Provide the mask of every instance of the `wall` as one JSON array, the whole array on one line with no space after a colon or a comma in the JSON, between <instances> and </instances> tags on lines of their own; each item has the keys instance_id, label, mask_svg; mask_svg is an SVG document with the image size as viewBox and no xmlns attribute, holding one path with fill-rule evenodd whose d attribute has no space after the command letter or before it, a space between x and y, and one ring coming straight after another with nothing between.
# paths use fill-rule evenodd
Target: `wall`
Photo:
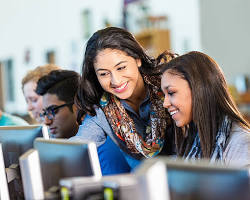
<instances>
[{"instance_id":1,"label":"wall","mask_svg":"<svg viewBox=\"0 0 250 200\"><path fill-rule=\"evenodd\" d=\"M87 38L82 37L83 33L81 16L81 12L85 9L90 9L92 14L91 17L90 32L92 33L97 29L104 27L104 19L109 19L115 25L119 25L121 9L121 2L116 0L108 0L112 5L112 12L106 12L110 8L109 4L102 4L97 0L86 1L78 0L26 0L22 1L18 0L10 0L6 1L0 0L0 25L1 29L0 34L0 62L10 58L14 60L14 68L15 102L6 102L5 109L9 112L18 112L23 113L26 109L26 104L21 89L21 80L27 71L35 67L46 63L46 51L53 50L56 52L56 64L61 66L79 71L83 56L83 48ZM27 65L24 61L25 53L27 49L31 52L30 57L30 61Z\"/></svg>"},{"instance_id":2,"label":"wall","mask_svg":"<svg viewBox=\"0 0 250 200\"><path fill-rule=\"evenodd\" d=\"M46 52L51 50L56 52L56 64L66 68L72 69L80 72L81 63L83 59L84 47L88 38L82 36L85 31L82 27L84 22L81 16L82 11L86 9L91 10L89 29L90 34L99 29L105 26L104 20L108 20L113 26L121 26L122 22L122 0L109 0L104 3L99 0L21 0L0 0L0 62L9 59L13 59L14 72L14 102L6 101L5 106L6 111L11 112L26 113L26 104L21 89L21 80L27 71L35 67L46 63ZM171 30L171 44L173 51L181 54L192 49L200 50L199 23L199 16L198 0L174 0L147 0L145 1L150 8L150 14L155 15L167 15L169 18L169 27ZM30 50L30 62L25 64L25 51Z\"/></svg>"},{"instance_id":3,"label":"wall","mask_svg":"<svg viewBox=\"0 0 250 200\"><path fill-rule=\"evenodd\" d=\"M195 50L201 50L200 41L200 32L199 9L199 3L198 5L199 0L155 0L149 0L144 3L147 8L148 6L148 13L153 16L167 16L168 20L166 24L162 26L170 29L171 49L177 53L182 54L188 51ZM130 18L132 19L143 15L141 10L136 9L134 5L130 6L131 14ZM135 32L139 32L138 28L138 24L135 19L134 19L135 23L131 23L131 29Z\"/></svg>"},{"instance_id":4,"label":"wall","mask_svg":"<svg viewBox=\"0 0 250 200\"><path fill-rule=\"evenodd\" d=\"M250 32L250 25L249 21L250 17L250 0L244 0L200 0L201 32L201 42L203 51L211 56L219 63L223 70L225 74L226 78L229 83L233 84L237 75L242 74L250 74L250 58L249 54L250 38L249 40Z\"/></svg>"}]
</instances>

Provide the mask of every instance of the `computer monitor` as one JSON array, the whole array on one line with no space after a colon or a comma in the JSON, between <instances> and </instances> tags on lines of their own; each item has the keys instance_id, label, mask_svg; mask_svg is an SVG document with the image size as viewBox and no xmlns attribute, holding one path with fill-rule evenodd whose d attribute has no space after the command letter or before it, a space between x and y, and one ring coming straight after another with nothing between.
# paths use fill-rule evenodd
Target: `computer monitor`
<instances>
[{"instance_id":1,"label":"computer monitor","mask_svg":"<svg viewBox=\"0 0 250 200\"><path fill-rule=\"evenodd\" d=\"M21 171L23 186L25 199L40 200L45 199L45 196L43 187L41 171L40 162L39 158L38 151L34 149L30 149L20 157L19 158L20 167Z\"/></svg>"},{"instance_id":2,"label":"computer monitor","mask_svg":"<svg viewBox=\"0 0 250 200\"><path fill-rule=\"evenodd\" d=\"M170 194L169 194L167 178L166 167L165 163L161 160L155 159L146 159L148 160L144 160L142 164L137 167L133 173L135 174L138 184L138 191L140 198L140 200L155 200L153 199L162 200L170 200Z\"/></svg>"},{"instance_id":3,"label":"computer monitor","mask_svg":"<svg viewBox=\"0 0 250 200\"><path fill-rule=\"evenodd\" d=\"M0 181L0 200L2 199L5 200L9 200L9 196L8 185L6 177L5 168L3 156L2 147L1 142L0 145L0 178L1 176Z\"/></svg>"},{"instance_id":4,"label":"computer monitor","mask_svg":"<svg viewBox=\"0 0 250 200\"><path fill-rule=\"evenodd\" d=\"M51 139L49 140L41 138L37 138L34 142L34 148L38 151L39 155L40 162L42 175L43 186L45 191L48 191L51 187L55 186L59 186L59 180L62 178L80 176L92 176L98 178L102 177L100 165L97 152L96 146L94 142L86 141L72 141L65 139Z\"/></svg>"},{"instance_id":5,"label":"computer monitor","mask_svg":"<svg viewBox=\"0 0 250 200\"><path fill-rule=\"evenodd\" d=\"M137 171L138 177L141 177L143 174L148 176L153 173L158 173L155 164L160 163L161 166L165 165L165 175L161 168L162 177L167 177L167 181L165 183L166 191L168 195L171 200L177 200L184 199L189 200L193 199L200 200L207 200L211 199L216 200L231 200L238 199L245 200L250 199L249 176L249 169L242 169L231 167L227 167L223 165L211 165L208 161L192 162L192 163L181 160L176 160L176 161L166 158L159 158L146 161ZM144 180L141 182L153 181L159 183L160 179L156 181L153 177L151 180ZM148 189L151 191L152 187Z\"/></svg>"},{"instance_id":6,"label":"computer monitor","mask_svg":"<svg viewBox=\"0 0 250 200\"><path fill-rule=\"evenodd\" d=\"M66 199L70 197L70 199L78 200L85 199L102 199L107 193L112 195L114 198L112 199L129 200L134 199L141 200L138 191L138 186L137 181L133 173L127 174L119 174L115 175L103 176L100 180L92 177L80 177L66 178L60 179L60 183L61 189L62 199Z\"/></svg>"},{"instance_id":7,"label":"computer monitor","mask_svg":"<svg viewBox=\"0 0 250 200\"><path fill-rule=\"evenodd\" d=\"M0 126L0 142L2 146L3 157L5 168L7 179L10 199L14 199L23 198L23 191L20 171L19 166L19 157L29 149L33 148L33 142L36 137L40 137L49 138L47 127L39 125L30 125L26 126Z\"/></svg>"}]
</instances>

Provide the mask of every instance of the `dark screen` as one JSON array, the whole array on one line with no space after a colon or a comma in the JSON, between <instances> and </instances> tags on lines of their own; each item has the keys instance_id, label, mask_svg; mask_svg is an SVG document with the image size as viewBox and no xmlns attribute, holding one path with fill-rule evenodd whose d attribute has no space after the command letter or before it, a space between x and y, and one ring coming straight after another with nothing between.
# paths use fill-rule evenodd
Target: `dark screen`
<instances>
[{"instance_id":1,"label":"dark screen","mask_svg":"<svg viewBox=\"0 0 250 200\"><path fill-rule=\"evenodd\" d=\"M5 168L10 168L15 167L14 170L15 171L17 175L14 180L9 182L8 185L11 200L12 199L23 199L24 197L21 179L21 175L19 165L19 157L28 150L32 148L33 148L33 141L34 141L36 137L43 137L42 128L42 126L12 126L6 127L8 126L4 127L0 127L0 142L2 146L4 161ZM7 175L7 176L11 173L8 173Z\"/></svg>"},{"instance_id":2,"label":"dark screen","mask_svg":"<svg viewBox=\"0 0 250 200\"><path fill-rule=\"evenodd\" d=\"M167 171L168 175L168 181L170 192L171 200L208 200L237 200L235 199L245 200L250 199L249 192L249 185L248 170L218 170L192 169L188 169L174 168L168 167Z\"/></svg>"},{"instance_id":3,"label":"dark screen","mask_svg":"<svg viewBox=\"0 0 250 200\"><path fill-rule=\"evenodd\" d=\"M62 178L78 176L93 176L94 174L92 169L91 160L89 154L88 144L73 144L67 143L68 139L60 142L55 142L59 139L43 140L37 139L34 144L35 149L37 149L39 153L44 189L47 191L50 187L59 185L59 180Z\"/></svg>"}]
</instances>

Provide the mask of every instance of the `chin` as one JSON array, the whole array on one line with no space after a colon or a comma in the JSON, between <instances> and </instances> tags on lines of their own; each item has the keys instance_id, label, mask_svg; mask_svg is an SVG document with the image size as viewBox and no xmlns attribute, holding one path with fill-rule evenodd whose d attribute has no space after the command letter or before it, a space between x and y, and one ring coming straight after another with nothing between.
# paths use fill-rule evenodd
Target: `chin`
<instances>
[{"instance_id":1,"label":"chin","mask_svg":"<svg viewBox=\"0 0 250 200\"><path fill-rule=\"evenodd\" d=\"M127 94L123 93L125 94L115 95L116 96L120 99L125 100L131 98L132 94L128 93L130 94L126 93Z\"/></svg>"},{"instance_id":2,"label":"chin","mask_svg":"<svg viewBox=\"0 0 250 200\"><path fill-rule=\"evenodd\" d=\"M180 128L186 125L184 125L184 124L179 122L175 122L176 126Z\"/></svg>"}]
</instances>

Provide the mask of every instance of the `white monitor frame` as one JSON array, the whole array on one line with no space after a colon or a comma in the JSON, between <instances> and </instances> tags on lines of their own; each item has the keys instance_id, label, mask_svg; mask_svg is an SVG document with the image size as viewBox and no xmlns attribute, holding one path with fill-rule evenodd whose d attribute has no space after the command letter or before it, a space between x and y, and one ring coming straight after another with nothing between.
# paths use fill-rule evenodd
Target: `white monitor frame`
<instances>
[{"instance_id":1,"label":"white monitor frame","mask_svg":"<svg viewBox=\"0 0 250 200\"><path fill-rule=\"evenodd\" d=\"M1 176L0 181L0 199L3 200L7 200L11 199L9 197L9 193L7 180L5 170L4 160L3 157L2 145L0 142L0 178Z\"/></svg>"},{"instance_id":2,"label":"white monitor frame","mask_svg":"<svg viewBox=\"0 0 250 200\"><path fill-rule=\"evenodd\" d=\"M84 140L78 141L73 141L66 139L52 139L36 138L34 142L34 147L38 152L38 154L48 155L47 153L48 149L50 151L52 146L55 145L56 152L60 151L58 150L65 147L62 147L62 145L69 145L75 148L76 147L78 146L83 148L85 144L86 146L87 144L87 151L91 168L93 173L92 177L96 179L101 179L102 175L101 169L98 156L96 145L94 142L90 141L82 141ZM42 178L44 178L43 171L42 159L40 156L40 162ZM47 190L48 185L44 182L43 181L44 190ZM47 151L43 151L43 146L47 148L44 149ZM58 166L58 171L60 167L61 166ZM58 181L58 187L59 185L59 179ZM55 164L54 168L55 166L56 168L56 162ZM45 169L47 166L45 167L44 165Z\"/></svg>"},{"instance_id":3,"label":"white monitor frame","mask_svg":"<svg viewBox=\"0 0 250 200\"><path fill-rule=\"evenodd\" d=\"M45 198L42 180L41 170L40 166L40 162L39 158L38 151L34 149L31 149L25 153L19 158L19 162L21 171L23 187L24 191L25 199L27 199L40 200Z\"/></svg>"},{"instance_id":4,"label":"white monitor frame","mask_svg":"<svg viewBox=\"0 0 250 200\"><path fill-rule=\"evenodd\" d=\"M10 166L6 166L6 163L4 163L4 156L3 152L4 152L3 146L0 141L1 146L0 153L0 199L6 200L4 199L9 199L11 195L9 191L9 185L8 183L15 179L15 178L20 176L19 170L18 163L12 164ZM47 126L43 125L28 125L26 126L2 126L0 127L0 131L4 133L6 131L7 132L12 131L10 132L16 135L16 131L22 130L23 131L27 130L28 131L32 129L42 128L38 130L43 134L41 134L44 138L49 139L49 134ZM6 188L7 186L7 190Z\"/></svg>"}]
</instances>

